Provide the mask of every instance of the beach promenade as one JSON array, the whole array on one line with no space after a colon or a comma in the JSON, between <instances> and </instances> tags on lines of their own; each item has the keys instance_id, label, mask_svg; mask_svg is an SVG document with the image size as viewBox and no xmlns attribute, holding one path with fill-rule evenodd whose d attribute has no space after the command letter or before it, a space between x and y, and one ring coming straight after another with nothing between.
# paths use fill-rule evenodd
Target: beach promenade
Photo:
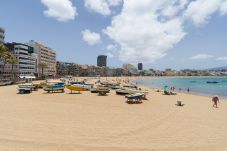
<instances>
[{"instance_id":1,"label":"beach promenade","mask_svg":"<svg viewBox=\"0 0 227 151\"><path fill-rule=\"evenodd\" d=\"M0 151L86 151L90 150L95 151L105 150L110 151L185 151L227 151L227 101L220 100L219 108L213 108L211 98L187 94L180 94L173 96L166 96L159 92L154 92L156 90L145 88L149 90L148 100L144 100L142 104L129 104L125 103L126 99L122 96L116 95L113 89L108 96L101 96L87 92L82 92L82 94L69 94L68 90L64 93L53 93L48 94L42 90L32 92L32 93L23 95L17 94L17 85L12 86L0 87ZM184 105L182 108L175 105L178 100L182 101Z\"/></svg>"}]
</instances>

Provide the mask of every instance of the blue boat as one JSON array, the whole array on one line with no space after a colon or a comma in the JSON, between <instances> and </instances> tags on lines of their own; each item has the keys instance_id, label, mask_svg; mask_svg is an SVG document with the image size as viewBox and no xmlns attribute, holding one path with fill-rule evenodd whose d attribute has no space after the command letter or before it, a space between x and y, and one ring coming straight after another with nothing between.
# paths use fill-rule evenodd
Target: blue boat
<instances>
[{"instance_id":1,"label":"blue boat","mask_svg":"<svg viewBox=\"0 0 227 151\"><path fill-rule=\"evenodd\" d=\"M53 92L51 93L56 92L60 92L64 93L65 84L63 83L56 83L56 84L49 86L45 86L44 85L43 90L49 92L47 93Z\"/></svg>"}]
</instances>

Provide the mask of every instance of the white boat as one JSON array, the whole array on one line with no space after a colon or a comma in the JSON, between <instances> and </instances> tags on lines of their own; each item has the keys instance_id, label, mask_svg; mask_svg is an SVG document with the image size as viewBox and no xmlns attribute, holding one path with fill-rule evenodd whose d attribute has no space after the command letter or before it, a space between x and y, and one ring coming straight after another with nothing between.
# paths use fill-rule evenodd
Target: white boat
<instances>
[{"instance_id":1,"label":"white boat","mask_svg":"<svg viewBox=\"0 0 227 151\"><path fill-rule=\"evenodd\" d=\"M127 95L125 96L127 99L127 103L131 104L132 103L142 103L142 99L146 98L144 97L146 96L142 93L136 93L134 94Z\"/></svg>"},{"instance_id":2,"label":"white boat","mask_svg":"<svg viewBox=\"0 0 227 151\"><path fill-rule=\"evenodd\" d=\"M131 89L124 88L116 90L116 94L121 95L133 94L138 93L143 93L145 95L149 94L148 93L148 91L139 90L135 89Z\"/></svg>"},{"instance_id":3,"label":"white boat","mask_svg":"<svg viewBox=\"0 0 227 151\"><path fill-rule=\"evenodd\" d=\"M18 90L20 94L29 93L31 93L34 89L35 91L35 88L32 83L22 83L24 84L19 84L18 86Z\"/></svg>"},{"instance_id":4,"label":"white boat","mask_svg":"<svg viewBox=\"0 0 227 151\"><path fill-rule=\"evenodd\" d=\"M13 84L13 82L9 80L1 80L0 82L0 86L4 86Z\"/></svg>"},{"instance_id":5,"label":"white boat","mask_svg":"<svg viewBox=\"0 0 227 151\"><path fill-rule=\"evenodd\" d=\"M89 90L94 87L93 86L92 84L91 84L72 84L72 85L85 88L85 89Z\"/></svg>"}]
</instances>

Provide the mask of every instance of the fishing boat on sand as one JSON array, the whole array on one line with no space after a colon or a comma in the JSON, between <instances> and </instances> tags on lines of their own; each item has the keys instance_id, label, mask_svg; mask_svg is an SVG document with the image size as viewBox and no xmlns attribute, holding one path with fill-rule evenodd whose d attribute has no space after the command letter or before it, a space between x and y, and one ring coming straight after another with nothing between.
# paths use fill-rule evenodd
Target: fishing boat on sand
<instances>
[{"instance_id":1,"label":"fishing boat on sand","mask_svg":"<svg viewBox=\"0 0 227 151\"><path fill-rule=\"evenodd\" d=\"M65 87L64 83L56 83L56 84L49 86L45 86L44 85L43 90L49 92L47 93L54 92L60 92L64 93L64 89Z\"/></svg>"},{"instance_id":2,"label":"fishing boat on sand","mask_svg":"<svg viewBox=\"0 0 227 151\"><path fill-rule=\"evenodd\" d=\"M110 89L108 88L98 88L97 91L98 94L101 95L108 95L106 94L110 92Z\"/></svg>"},{"instance_id":3,"label":"fishing boat on sand","mask_svg":"<svg viewBox=\"0 0 227 151\"><path fill-rule=\"evenodd\" d=\"M127 100L126 102L129 104L132 104L137 103L135 104L142 103L142 99L146 98L144 97L146 96L142 93L136 93L134 94L127 95L124 97L128 99Z\"/></svg>"},{"instance_id":4,"label":"fishing boat on sand","mask_svg":"<svg viewBox=\"0 0 227 151\"><path fill-rule=\"evenodd\" d=\"M142 93L146 95L148 94L148 91L139 90L135 89L131 89L124 88L116 90L116 94L121 95L125 95L138 93Z\"/></svg>"},{"instance_id":5,"label":"fishing boat on sand","mask_svg":"<svg viewBox=\"0 0 227 151\"><path fill-rule=\"evenodd\" d=\"M71 93L74 91L78 91L80 94L80 91L87 91L87 88L84 87L80 85L72 84L74 85L68 85L65 87L71 91Z\"/></svg>"}]
</instances>

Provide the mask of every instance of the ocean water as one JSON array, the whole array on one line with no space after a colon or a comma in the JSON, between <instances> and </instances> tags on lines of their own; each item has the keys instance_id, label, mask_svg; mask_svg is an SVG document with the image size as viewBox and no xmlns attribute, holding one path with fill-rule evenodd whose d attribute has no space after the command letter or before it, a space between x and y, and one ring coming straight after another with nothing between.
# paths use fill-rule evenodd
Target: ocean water
<instances>
[{"instance_id":1,"label":"ocean water","mask_svg":"<svg viewBox=\"0 0 227 151\"><path fill-rule=\"evenodd\" d=\"M182 90L182 92L187 92L188 87L190 89L190 93L198 94L202 95L211 96L217 95L223 98L227 99L227 78L210 78L194 77L192 78L150 78L138 80L136 80L137 84L146 86L152 88L156 88L163 89L163 87L167 85L168 86L170 87L173 86L175 87L175 91L179 91L179 88L183 89ZM207 83L207 81L214 81L219 83Z\"/></svg>"}]
</instances>

